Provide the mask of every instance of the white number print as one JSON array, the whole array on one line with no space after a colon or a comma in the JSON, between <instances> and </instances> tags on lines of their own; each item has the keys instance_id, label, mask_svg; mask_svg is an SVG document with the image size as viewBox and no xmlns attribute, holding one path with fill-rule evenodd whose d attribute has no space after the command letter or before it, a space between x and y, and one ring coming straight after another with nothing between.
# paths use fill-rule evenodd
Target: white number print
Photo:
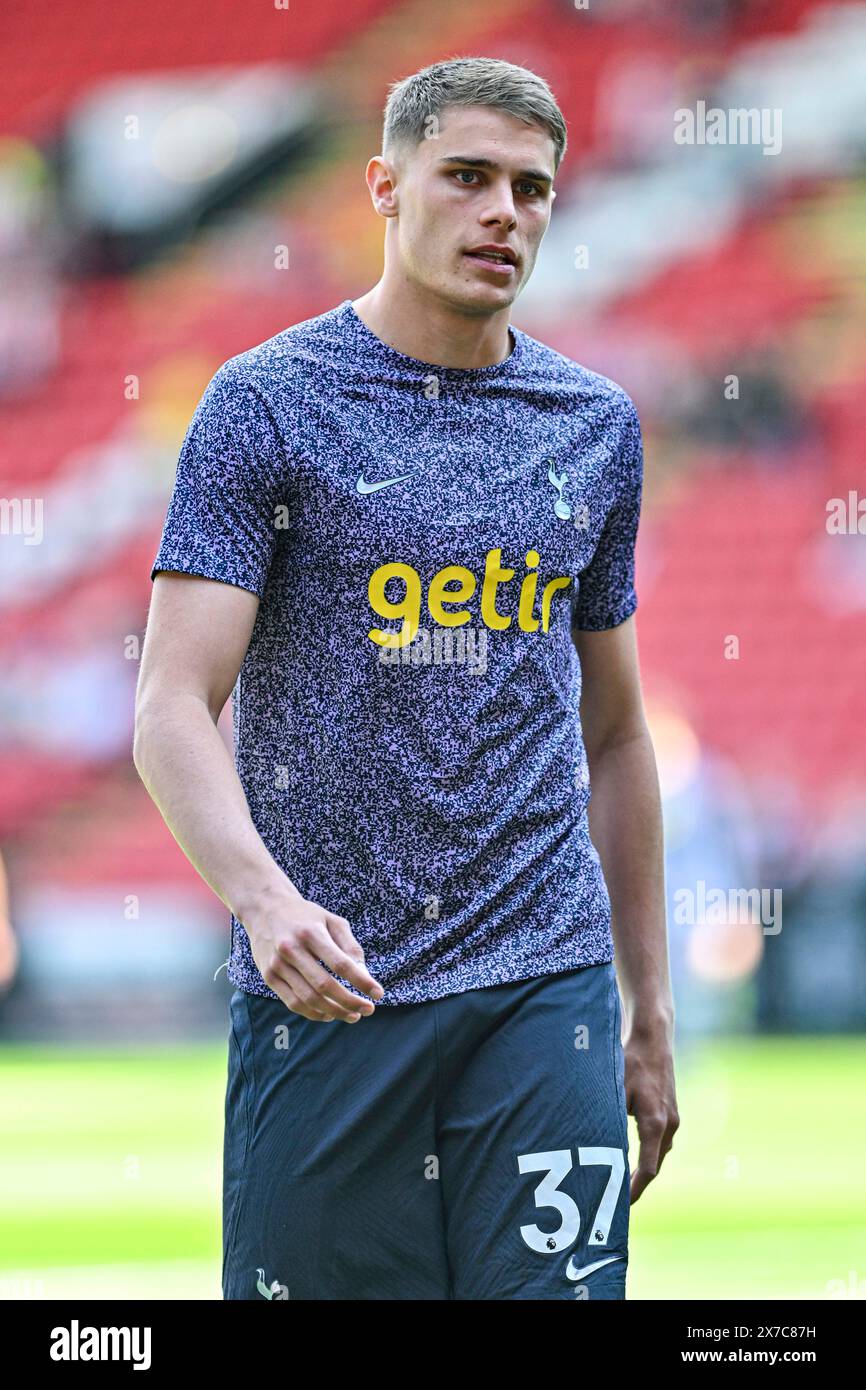
<instances>
[{"instance_id":1,"label":"white number print","mask_svg":"<svg viewBox=\"0 0 866 1390\"><path fill-rule=\"evenodd\" d=\"M577 1239L580 1227L580 1214L577 1205L569 1195L559 1189L559 1184L573 1168L573 1157L570 1148L554 1151L517 1155L519 1173L544 1172L544 1176L534 1191L535 1207L541 1209L547 1207L557 1210L562 1218L559 1227L551 1232L540 1230L537 1225L527 1224L520 1227L520 1235L530 1248L540 1253L556 1253L569 1248ZM593 1222L588 1245L606 1245L625 1171L625 1159L622 1149L611 1147L578 1147L578 1161L581 1166L600 1165L609 1166L610 1174Z\"/></svg>"}]
</instances>

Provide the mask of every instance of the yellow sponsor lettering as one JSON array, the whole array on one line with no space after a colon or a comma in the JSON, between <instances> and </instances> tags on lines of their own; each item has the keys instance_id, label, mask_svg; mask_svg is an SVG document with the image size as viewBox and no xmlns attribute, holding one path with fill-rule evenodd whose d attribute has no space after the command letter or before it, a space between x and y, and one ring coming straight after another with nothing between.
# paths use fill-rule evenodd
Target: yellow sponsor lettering
<instances>
[{"instance_id":1,"label":"yellow sponsor lettering","mask_svg":"<svg viewBox=\"0 0 866 1390\"><path fill-rule=\"evenodd\" d=\"M413 566L396 561L380 565L370 577L368 588L369 601L375 615L401 624L396 631L373 626L367 634L373 642L383 647L405 647L413 641L419 629L423 595L422 580ZM462 565L448 565L439 570L430 581L427 597L427 608L433 623L446 628L458 627L470 621L471 613L467 606L476 594L477 580L472 571ZM547 581L542 594L540 620L535 614L540 556L538 550L530 549L525 556L527 571L521 582L517 613L517 625L524 632L548 631L554 594L571 586L572 577L562 576ZM489 629L501 631L510 627L514 615L501 612L496 603L501 590L505 602L509 597L507 587L516 576L515 570L502 564L502 550L497 546L487 552L480 599L480 618ZM403 594L393 599L385 595L390 580L401 581Z\"/></svg>"}]
</instances>

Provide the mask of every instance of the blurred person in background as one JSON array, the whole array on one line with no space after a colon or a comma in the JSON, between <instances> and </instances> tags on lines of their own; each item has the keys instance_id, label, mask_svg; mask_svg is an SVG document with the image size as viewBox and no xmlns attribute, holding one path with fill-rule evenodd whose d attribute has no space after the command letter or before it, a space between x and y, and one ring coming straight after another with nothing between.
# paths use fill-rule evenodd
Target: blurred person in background
<instances>
[{"instance_id":1,"label":"blurred person in background","mask_svg":"<svg viewBox=\"0 0 866 1390\"><path fill-rule=\"evenodd\" d=\"M16 936L12 925L8 883L8 879L2 854L0 852L0 999L11 987L16 977L19 963L19 950Z\"/></svg>"},{"instance_id":2,"label":"blurred person in background","mask_svg":"<svg viewBox=\"0 0 866 1390\"><path fill-rule=\"evenodd\" d=\"M36 146L23 139L0 136L0 337L0 398L23 393L57 364L60 356L60 270L62 247L52 176L47 162Z\"/></svg>"}]
</instances>

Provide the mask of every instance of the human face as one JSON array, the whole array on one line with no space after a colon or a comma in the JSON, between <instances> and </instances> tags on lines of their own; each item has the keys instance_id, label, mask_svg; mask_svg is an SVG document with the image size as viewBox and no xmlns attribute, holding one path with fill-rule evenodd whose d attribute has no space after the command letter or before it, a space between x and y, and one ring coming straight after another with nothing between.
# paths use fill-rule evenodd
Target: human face
<instances>
[{"instance_id":1,"label":"human face","mask_svg":"<svg viewBox=\"0 0 866 1390\"><path fill-rule=\"evenodd\" d=\"M398 250L401 274L466 312L491 313L511 305L531 274L552 210L555 147L549 133L493 108L452 106L441 112L437 137L424 139L410 158L404 161L394 189L397 209ZM499 246L508 258L505 263L477 248Z\"/></svg>"}]
</instances>

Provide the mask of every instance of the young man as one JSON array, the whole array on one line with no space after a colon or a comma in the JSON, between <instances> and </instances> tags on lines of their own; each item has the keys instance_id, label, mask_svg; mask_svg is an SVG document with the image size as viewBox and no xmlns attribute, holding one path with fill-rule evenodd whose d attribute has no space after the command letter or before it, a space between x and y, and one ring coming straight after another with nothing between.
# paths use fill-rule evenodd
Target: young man
<instances>
[{"instance_id":1,"label":"young man","mask_svg":"<svg viewBox=\"0 0 866 1390\"><path fill-rule=\"evenodd\" d=\"M547 84L527 70L486 58L439 63L394 85L386 109L383 151L366 168L374 209L386 219L384 275L373 289L228 360L207 386L184 443L159 553L137 702L135 764L179 844L232 913L230 1035L224 1159L223 1292L225 1299L619 1299L625 1296L629 1205L656 1173L676 1127L659 788L641 697L634 630L634 554L642 481L642 443L635 408L623 389L508 325L512 305L531 272L551 214L553 178L566 146L565 124ZM231 691L237 772L215 726ZM637 1119L641 1160L629 1180L626 1109ZM623 1052L613 935L629 1030Z\"/></svg>"}]
</instances>

